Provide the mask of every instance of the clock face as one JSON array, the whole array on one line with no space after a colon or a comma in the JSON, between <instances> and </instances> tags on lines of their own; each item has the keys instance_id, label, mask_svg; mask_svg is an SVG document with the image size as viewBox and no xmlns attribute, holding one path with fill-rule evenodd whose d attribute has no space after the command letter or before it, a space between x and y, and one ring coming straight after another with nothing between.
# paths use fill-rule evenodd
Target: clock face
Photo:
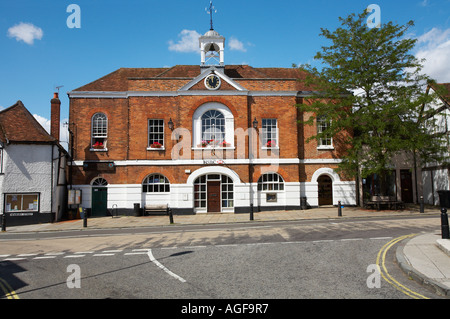
<instances>
[{"instance_id":1,"label":"clock face","mask_svg":"<svg viewBox=\"0 0 450 319\"><path fill-rule=\"evenodd\" d=\"M213 73L205 78L205 86L210 90L217 90L220 86L221 82L219 77Z\"/></svg>"}]
</instances>

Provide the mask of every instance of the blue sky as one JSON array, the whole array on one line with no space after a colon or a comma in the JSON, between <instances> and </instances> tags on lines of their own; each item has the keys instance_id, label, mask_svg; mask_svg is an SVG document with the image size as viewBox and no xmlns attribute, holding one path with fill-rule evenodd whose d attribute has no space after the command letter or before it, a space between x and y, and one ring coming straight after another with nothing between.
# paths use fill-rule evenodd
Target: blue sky
<instances>
[{"instance_id":1,"label":"blue sky","mask_svg":"<svg viewBox=\"0 0 450 319\"><path fill-rule=\"evenodd\" d=\"M121 67L162 67L180 64L200 64L200 57L196 36L209 30L209 17L205 11L210 0L175 0L169 1L137 0L16 0L0 2L0 108L7 108L19 100L45 125L50 116L50 101L56 86L65 86L60 89L62 121L68 117L68 92L103 76ZM420 39L414 54L427 58L426 71L440 82L450 82L450 0L368 0L317 0L313 1L285 0L280 1L232 0L215 0L214 29L226 38L225 64L247 64L257 67L291 67L292 63L313 63L315 54L326 41L319 35L321 27L333 30L339 26L338 16L344 17L351 13L359 13L372 3L380 5L381 10L381 22L393 21L401 25L411 20L416 23L409 36ZM67 19L73 12L66 12L70 4L77 4L81 10L81 28L68 28Z\"/></svg>"}]
</instances>

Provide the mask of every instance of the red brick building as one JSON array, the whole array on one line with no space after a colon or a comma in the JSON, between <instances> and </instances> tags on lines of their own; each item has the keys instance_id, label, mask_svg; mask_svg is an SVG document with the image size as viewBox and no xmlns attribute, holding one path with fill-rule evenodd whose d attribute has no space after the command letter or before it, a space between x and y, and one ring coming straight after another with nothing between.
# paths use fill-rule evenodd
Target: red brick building
<instances>
[{"instance_id":1,"label":"red brick building","mask_svg":"<svg viewBox=\"0 0 450 319\"><path fill-rule=\"evenodd\" d=\"M309 206L343 203L356 204L355 181L348 181L334 172L343 151L331 138L305 143L326 122L315 126L305 126L298 121L309 116L298 111L296 107L311 90L304 84L305 74L295 68L256 68L245 65L224 65L224 38L211 29L200 40L201 65L179 65L168 68L122 68L69 93L70 103L70 129L73 134L73 160L71 179L73 187L82 190L83 206L92 209L93 215L102 215L116 207L120 213L133 212L134 205L169 204L175 213L227 212L234 213L247 213L253 203L255 210L300 209L302 196ZM217 58L217 64L208 64L207 58Z\"/></svg>"}]
</instances>

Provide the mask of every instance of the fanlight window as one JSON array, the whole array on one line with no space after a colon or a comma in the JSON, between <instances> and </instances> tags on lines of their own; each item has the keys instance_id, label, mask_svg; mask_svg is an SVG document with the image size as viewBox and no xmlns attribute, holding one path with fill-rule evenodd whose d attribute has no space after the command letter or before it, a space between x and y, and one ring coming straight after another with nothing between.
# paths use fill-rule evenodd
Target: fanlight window
<instances>
[{"instance_id":1,"label":"fanlight window","mask_svg":"<svg viewBox=\"0 0 450 319\"><path fill-rule=\"evenodd\" d=\"M284 181L282 177L279 174L275 173L266 173L259 178L258 183L258 191L283 191L284 189Z\"/></svg>"},{"instance_id":2,"label":"fanlight window","mask_svg":"<svg viewBox=\"0 0 450 319\"><path fill-rule=\"evenodd\" d=\"M157 193L170 192L170 184L167 178L164 176L160 174L152 174L145 178L143 182L143 186L142 191L145 193Z\"/></svg>"},{"instance_id":3,"label":"fanlight window","mask_svg":"<svg viewBox=\"0 0 450 319\"><path fill-rule=\"evenodd\" d=\"M103 178L96 178L92 183L93 186L107 186L108 184L108 182Z\"/></svg>"}]
</instances>

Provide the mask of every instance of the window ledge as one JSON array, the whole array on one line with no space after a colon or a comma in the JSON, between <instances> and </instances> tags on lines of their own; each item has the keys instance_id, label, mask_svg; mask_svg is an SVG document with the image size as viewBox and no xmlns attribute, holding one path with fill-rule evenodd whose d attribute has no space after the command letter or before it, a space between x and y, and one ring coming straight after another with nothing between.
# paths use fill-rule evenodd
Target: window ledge
<instances>
[{"instance_id":1,"label":"window ledge","mask_svg":"<svg viewBox=\"0 0 450 319\"><path fill-rule=\"evenodd\" d=\"M106 148L100 149L90 148L90 151L95 152L106 152L109 150Z\"/></svg>"},{"instance_id":2,"label":"window ledge","mask_svg":"<svg viewBox=\"0 0 450 319\"><path fill-rule=\"evenodd\" d=\"M334 146L330 145L331 146L318 146L317 149L320 150L334 150Z\"/></svg>"},{"instance_id":3,"label":"window ledge","mask_svg":"<svg viewBox=\"0 0 450 319\"><path fill-rule=\"evenodd\" d=\"M165 147L156 148L148 147L147 146L147 151L164 151L165 149Z\"/></svg>"},{"instance_id":4,"label":"window ledge","mask_svg":"<svg viewBox=\"0 0 450 319\"><path fill-rule=\"evenodd\" d=\"M192 147L192 150L233 150L236 148L233 146L229 146L231 147Z\"/></svg>"},{"instance_id":5,"label":"window ledge","mask_svg":"<svg viewBox=\"0 0 450 319\"><path fill-rule=\"evenodd\" d=\"M273 147L262 146L264 147L261 147L261 149L268 150L277 150L281 149L277 146Z\"/></svg>"}]
</instances>

